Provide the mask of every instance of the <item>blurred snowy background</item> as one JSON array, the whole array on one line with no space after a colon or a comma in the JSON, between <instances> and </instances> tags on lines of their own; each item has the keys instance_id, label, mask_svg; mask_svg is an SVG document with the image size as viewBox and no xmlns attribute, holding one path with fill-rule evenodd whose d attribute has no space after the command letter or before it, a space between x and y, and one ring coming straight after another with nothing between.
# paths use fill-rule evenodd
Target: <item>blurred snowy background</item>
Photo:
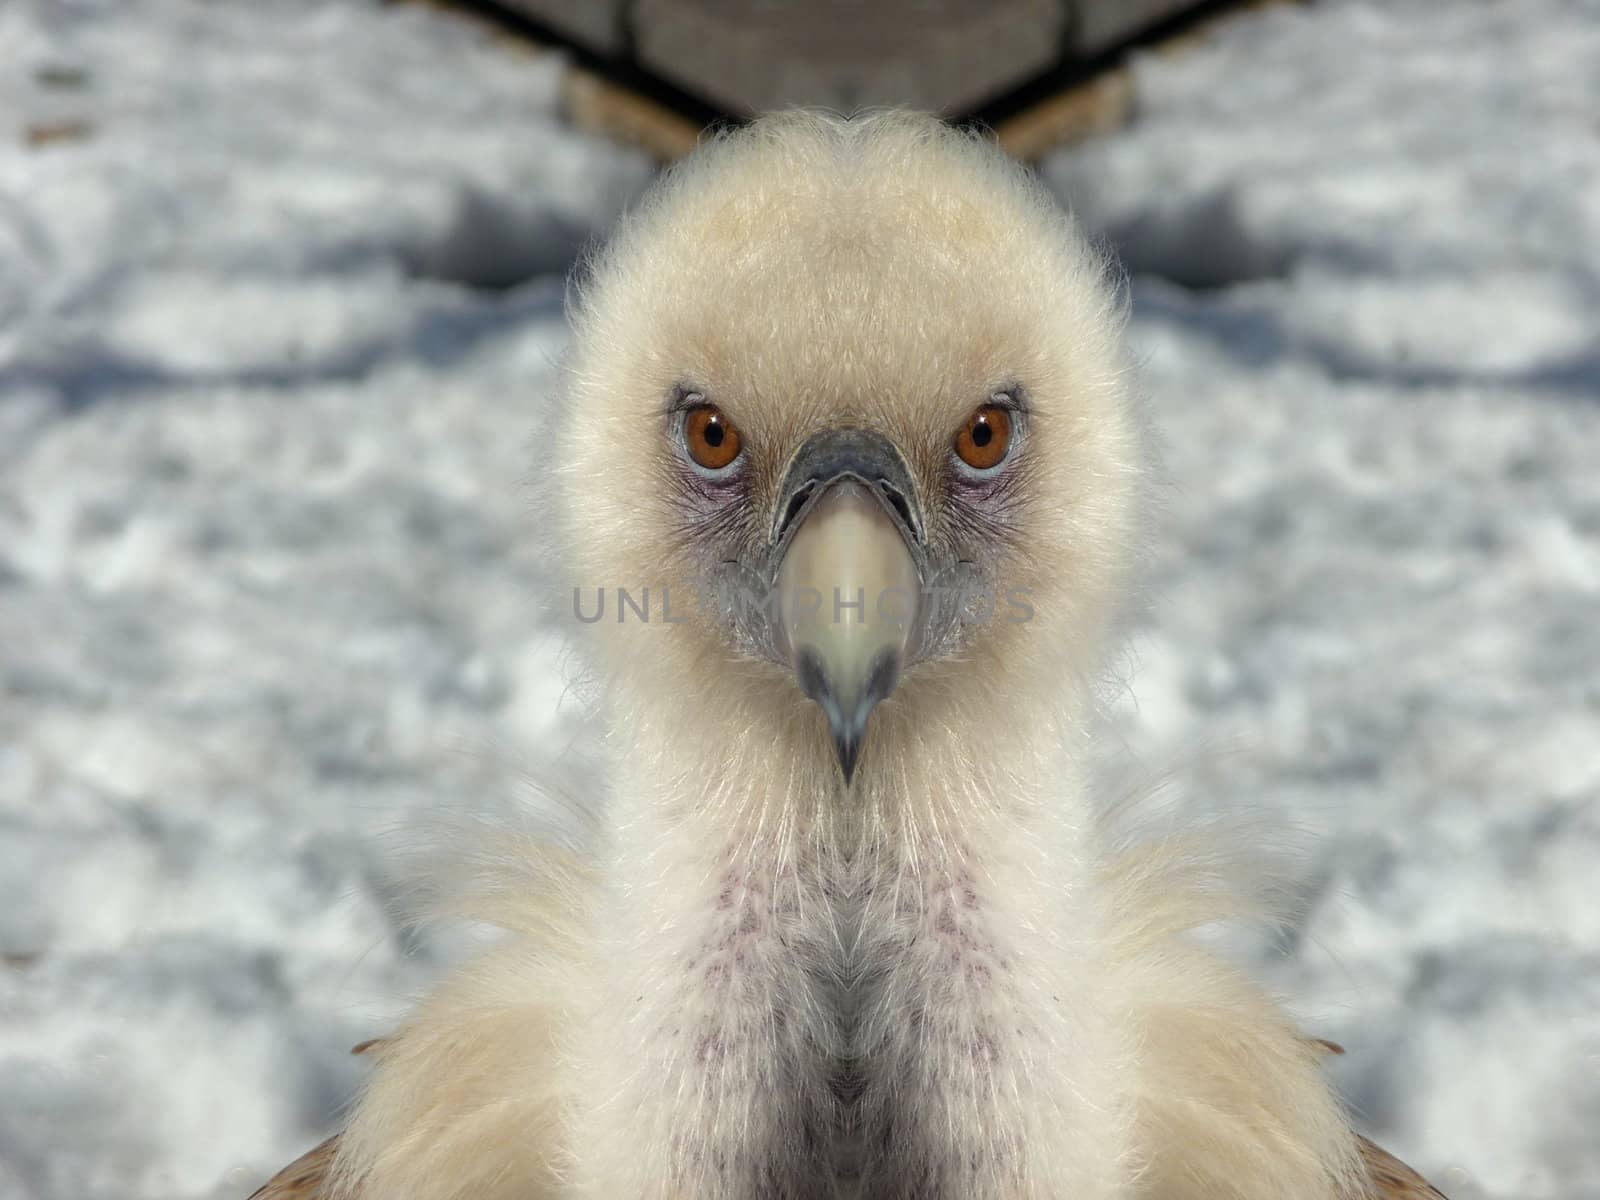
<instances>
[{"instance_id":1,"label":"blurred snowy background","mask_svg":"<svg viewBox=\"0 0 1600 1200\"><path fill-rule=\"evenodd\" d=\"M563 702L560 631L546 623L524 484L537 461L531 413L564 342L561 273L651 177L645 158L568 130L558 116L559 63L529 57L444 13L372 3L9 0L0 7L0 1199L238 1200L331 1128L361 1074L347 1047L385 1029L451 950L398 926L384 834L431 810L515 801L583 738L580 716ZM1350 1048L1333 1068L1367 1128L1462 1199L1596 1200L1600 1184L1600 5L1582 0L1327 0L1238 19L1183 55L1140 60L1134 124L1048 160L1044 173L1133 272L1134 331L1167 461L1150 596L1113 755L1119 775L1164 776L1194 809L1250 805L1316 839L1299 878L1305 913L1263 967L1309 1028Z\"/></svg>"}]
</instances>

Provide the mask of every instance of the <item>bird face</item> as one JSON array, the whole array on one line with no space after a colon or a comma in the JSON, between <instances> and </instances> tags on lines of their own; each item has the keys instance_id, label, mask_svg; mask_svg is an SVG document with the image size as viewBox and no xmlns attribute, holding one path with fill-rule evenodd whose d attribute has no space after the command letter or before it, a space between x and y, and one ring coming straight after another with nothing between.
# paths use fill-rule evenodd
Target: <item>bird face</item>
<instances>
[{"instance_id":1,"label":"bird face","mask_svg":"<svg viewBox=\"0 0 1600 1200\"><path fill-rule=\"evenodd\" d=\"M920 412L910 406L910 423L845 408L796 431L757 429L779 440L770 466L744 453L746 436L733 417L710 399L721 390L698 384L675 387L668 430L686 526L681 534L685 552L700 559L702 595L737 652L789 668L802 693L821 707L844 780L851 782L873 708L891 694L908 668L953 654L975 632L978 612L994 610L1005 545L1006 482L1018 468L1027 404L1018 385L991 391L951 432L944 453L918 455ZM937 534L932 521L987 522L989 533L965 539ZM1014 590L1003 598L1017 620L1027 613L1026 599Z\"/></svg>"},{"instance_id":2,"label":"bird face","mask_svg":"<svg viewBox=\"0 0 1600 1200\"><path fill-rule=\"evenodd\" d=\"M562 453L576 559L599 580L628 577L692 600L646 652L623 624L610 631L623 669L654 675L680 696L695 683L805 697L820 708L840 774L853 780L874 709L887 699L996 698L1036 671L1082 668L1077 649L1094 642L1120 554L1132 458L1123 406L1118 314L1093 260L1064 219L1000 153L924 118L895 113L855 122L792 114L769 119L700 151L673 174L598 263L578 309L566 404L581 414Z\"/></svg>"}]
</instances>

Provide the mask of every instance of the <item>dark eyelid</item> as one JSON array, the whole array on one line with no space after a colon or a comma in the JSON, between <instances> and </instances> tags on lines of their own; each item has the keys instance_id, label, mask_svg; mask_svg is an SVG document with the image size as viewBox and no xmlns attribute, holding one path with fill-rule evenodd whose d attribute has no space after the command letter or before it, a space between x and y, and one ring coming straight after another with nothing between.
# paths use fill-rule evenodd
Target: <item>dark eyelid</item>
<instances>
[{"instance_id":1,"label":"dark eyelid","mask_svg":"<svg viewBox=\"0 0 1600 1200\"><path fill-rule=\"evenodd\" d=\"M1031 410L1026 394L1020 386L1014 384L994 390L986 403L1000 407L1014 413L1029 414Z\"/></svg>"},{"instance_id":2,"label":"dark eyelid","mask_svg":"<svg viewBox=\"0 0 1600 1200\"><path fill-rule=\"evenodd\" d=\"M674 386L667 395L665 409L666 415L674 415L708 404L706 396L703 391L680 384Z\"/></svg>"}]
</instances>

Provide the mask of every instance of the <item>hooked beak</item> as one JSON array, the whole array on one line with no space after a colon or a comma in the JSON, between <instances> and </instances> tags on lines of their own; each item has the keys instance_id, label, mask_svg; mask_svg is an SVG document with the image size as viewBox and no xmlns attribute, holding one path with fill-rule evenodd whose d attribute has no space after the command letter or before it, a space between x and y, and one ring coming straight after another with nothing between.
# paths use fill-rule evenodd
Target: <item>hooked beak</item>
<instances>
[{"instance_id":1,"label":"hooked beak","mask_svg":"<svg viewBox=\"0 0 1600 1200\"><path fill-rule=\"evenodd\" d=\"M920 612L921 575L916 554L919 541L909 475L888 440L863 431L843 430L817 435L803 447L786 476L777 542L781 556L776 575L785 649L802 691L823 709L846 785L853 779L872 709L892 692L910 655Z\"/></svg>"}]
</instances>

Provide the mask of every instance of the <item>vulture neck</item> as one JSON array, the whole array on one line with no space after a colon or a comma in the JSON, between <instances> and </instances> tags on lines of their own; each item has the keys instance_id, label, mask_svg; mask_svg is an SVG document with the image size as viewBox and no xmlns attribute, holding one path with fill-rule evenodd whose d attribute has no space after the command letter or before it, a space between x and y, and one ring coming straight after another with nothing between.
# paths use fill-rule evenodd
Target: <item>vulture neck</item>
<instances>
[{"instance_id":1,"label":"vulture neck","mask_svg":"<svg viewBox=\"0 0 1600 1200\"><path fill-rule=\"evenodd\" d=\"M878 707L853 789L844 787L819 710L787 701L724 707L720 725L693 703L633 709L662 717L632 722L612 808L612 846L601 916L603 997L641 1034L615 1054L613 1090L654 1071L678 1095L706 1095L700 1076L678 1075L709 1046L743 1045L752 1057L719 1064L716 1104L770 1115L777 1145L795 1128L810 1128L829 1148L794 1168L833 1173L784 1194L907 1195L900 1186L946 1163L950 1127L964 1130L956 1157L974 1172L1022 1170L1021 1144L1055 1145L1062 1126L1076 1130L1064 1192L1019 1186L1008 1194L1110 1197L1125 1157L1128 1060L1106 993L1114 945L1089 836L1088 807L1078 773L1080 726L1069 709L1014 719L994 697L963 714L919 708L920 693L911 689ZM710 1117L690 1158L714 1160L719 1120ZM999 1112L991 1088L1023 1099ZM958 1183L939 1195L994 1196ZM1071 1052L1036 1058L1040 1046L1070 1047ZM897 1150L886 1158L871 1150L892 1140Z\"/></svg>"},{"instance_id":2,"label":"vulture neck","mask_svg":"<svg viewBox=\"0 0 1600 1200\"><path fill-rule=\"evenodd\" d=\"M1056 890L1091 881L1087 842L1091 817L1084 779L1086 704L1072 698L1026 711L992 692L958 710L916 694L893 697L875 712L854 786L845 786L816 706L788 695L728 708L720 720L706 720L720 709L712 702L629 706L636 719L616 732L627 744L613 802L615 851L624 860L652 864L679 881L770 874L823 875L833 896L929 874L995 876L996 886L1014 889L1028 879Z\"/></svg>"}]
</instances>

